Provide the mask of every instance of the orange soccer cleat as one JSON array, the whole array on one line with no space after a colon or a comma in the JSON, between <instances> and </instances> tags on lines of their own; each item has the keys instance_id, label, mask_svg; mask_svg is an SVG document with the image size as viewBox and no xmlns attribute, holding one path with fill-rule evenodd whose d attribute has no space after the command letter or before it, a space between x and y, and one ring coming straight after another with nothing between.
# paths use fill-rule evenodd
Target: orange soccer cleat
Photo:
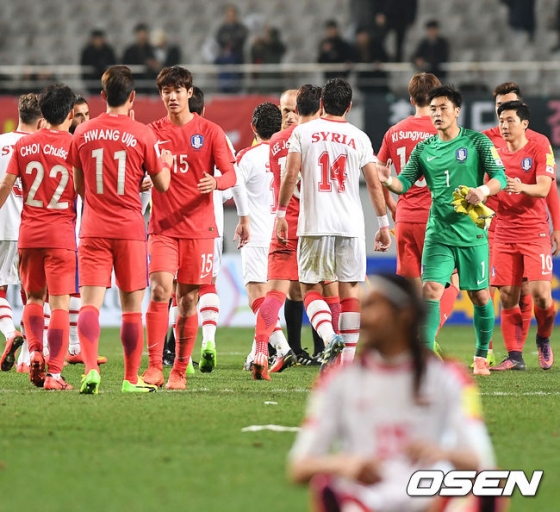
<instances>
[{"instance_id":1,"label":"orange soccer cleat","mask_svg":"<svg viewBox=\"0 0 560 512\"><path fill-rule=\"evenodd\" d=\"M0 358L0 367L1 371L10 371L15 363L15 356L17 351L23 344L24 340L20 332L15 331L14 335L7 339L4 350Z\"/></svg>"},{"instance_id":2,"label":"orange soccer cleat","mask_svg":"<svg viewBox=\"0 0 560 512\"><path fill-rule=\"evenodd\" d=\"M265 353L260 352L255 355L252 366L252 376L253 380L265 380L270 381L271 379L269 375L268 366L268 359Z\"/></svg>"},{"instance_id":3,"label":"orange soccer cleat","mask_svg":"<svg viewBox=\"0 0 560 512\"><path fill-rule=\"evenodd\" d=\"M142 377L143 381L147 384L156 386L161 388L165 382L164 375L162 370L154 367L148 367L148 369L143 373Z\"/></svg>"},{"instance_id":4,"label":"orange soccer cleat","mask_svg":"<svg viewBox=\"0 0 560 512\"><path fill-rule=\"evenodd\" d=\"M84 364L84 361L82 356L81 353L75 354L70 354L68 353L66 357L66 362L69 364ZM98 356L97 359L97 365L106 364L108 361L107 357L102 356Z\"/></svg>"},{"instance_id":5,"label":"orange soccer cleat","mask_svg":"<svg viewBox=\"0 0 560 512\"><path fill-rule=\"evenodd\" d=\"M170 373L168 381L165 387L169 390L186 390L187 385L186 381L186 377L184 373L177 371L179 370L172 369L171 373Z\"/></svg>"},{"instance_id":6,"label":"orange soccer cleat","mask_svg":"<svg viewBox=\"0 0 560 512\"><path fill-rule=\"evenodd\" d=\"M48 373L44 382L44 386L43 386L45 390L71 390L74 388L69 384L67 383L63 376L55 377Z\"/></svg>"},{"instance_id":7,"label":"orange soccer cleat","mask_svg":"<svg viewBox=\"0 0 560 512\"><path fill-rule=\"evenodd\" d=\"M40 351L34 351L31 357L30 368L29 377L30 375L30 380L35 386L39 387L43 387L45 380L46 376L45 363L45 359L43 355Z\"/></svg>"},{"instance_id":8,"label":"orange soccer cleat","mask_svg":"<svg viewBox=\"0 0 560 512\"><path fill-rule=\"evenodd\" d=\"M481 376L488 376L491 374L488 363L487 359L483 357L479 357L475 356L474 361L473 374Z\"/></svg>"}]
</instances>

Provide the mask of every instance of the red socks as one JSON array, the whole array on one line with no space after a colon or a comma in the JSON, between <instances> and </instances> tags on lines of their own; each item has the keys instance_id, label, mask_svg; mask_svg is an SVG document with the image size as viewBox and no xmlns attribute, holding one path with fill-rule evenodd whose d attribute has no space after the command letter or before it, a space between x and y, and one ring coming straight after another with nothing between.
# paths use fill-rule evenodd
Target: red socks
<instances>
[{"instance_id":1,"label":"red socks","mask_svg":"<svg viewBox=\"0 0 560 512\"><path fill-rule=\"evenodd\" d=\"M286 298L286 294L276 291L269 291L257 311L255 340L257 344L257 352L261 352L263 347L265 348L264 353L268 353L268 342L270 337L275 330L278 320L278 314Z\"/></svg>"},{"instance_id":2,"label":"red socks","mask_svg":"<svg viewBox=\"0 0 560 512\"><path fill-rule=\"evenodd\" d=\"M53 309L51 313L50 321L47 333L47 337L49 348L49 355L48 372L52 374L61 373L63 368L65 355L68 349L69 339L69 312L61 309Z\"/></svg>"},{"instance_id":3,"label":"red socks","mask_svg":"<svg viewBox=\"0 0 560 512\"><path fill-rule=\"evenodd\" d=\"M445 289L440 301L440 322L439 329L441 329L444 324L451 315L453 311L455 302L459 293L459 289L452 284Z\"/></svg>"},{"instance_id":4,"label":"red socks","mask_svg":"<svg viewBox=\"0 0 560 512\"><path fill-rule=\"evenodd\" d=\"M177 319L176 332L176 356L173 369L184 375L194 348L198 330L198 314L195 314L188 317L179 316Z\"/></svg>"},{"instance_id":5,"label":"red socks","mask_svg":"<svg viewBox=\"0 0 560 512\"><path fill-rule=\"evenodd\" d=\"M522 352L523 348L524 340L522 337L523 323L522 315L519 306L509 309L502 309L501 314L501 329L506 349L508 353L513 351Z\"/></svg>"},{"instance_id":6,"label":"red socks","mask_svg":"<svg viewBox=\"0 0 560 512\"><path fill-rule=\"evenodd\" d=\"M339 320L341 312L341 302L339 296L332 296L323 298L328 305L330 309L332 318L332 325L334 330L336 334L340 334L340 329Z\"/></svg>"},{"instance_id":7,"label":"red socks","mask_svg":"<svg viewBox=\"0 0 560 512\"><path fill-rule=\"evenodd\" d=\"M80 340L81 352L84 361L85 367L84 373L86 374L93 369L100 371L97 362L98 350L98 346L100 334L99 310L93 306L87 305L80 308L78 319L78 335Z\"/></svg>"},{"instance_id":8,"label":"red socks","mask_svg":"<svg viewBox=\"0 0 560 512\"><path fill-rule=\"evenodd\" d=\"M35 303L30 303L25 305L23 310L22 321L26 330L26 336L28 343L30 353L36 351L43 352L43 342L44 320L43 306Z\"/></svg>"},{"instance_id":9,"label":"red socks","mask_svg":"<svg viewBox=\"0 0 560 512\"><path fill-rule=\"evenodd\" d=\"M523 329L522 336L523 344L525 343L530 327L533 314L533 302L531 294L521 295L519 304L522 317L523 321Z\"/></svg>"},{"instance_id":10,"label":"red socks","mask_svg":"<svg viewBox=\"0 0 560 512\"><path fill-rule=\"evenodd\" d=\"M129 381L132 384L136 384L138 380L138 371L140 367L144 342L142 316L142 312L126 312L122 314L122 321L120 335L124 353L124 379Z\"/></svg>"},{"instance_id":11,"label":"red socks","mask_svg":"<svg viewBox=\"0 0 560 512\"><path fill-rule=\"evenodd\" d=\"M150 301L146 315L147 342L149 358L149 367L153 367L159 369L163 369L163 365L162 361L164 345L169 323L169 306L168 302L160 302Z\"/></svg>"},{"instance_id":12,"label":"red socks","mask_svg":"<svg viewBox=\"0 0 560 512\"><path fill-rule=\"evenodd\" d=\"M534 309L535 317L537 321L537 335L542 338L550 338L553 329L556 312L555 313L554 302L552 302L550 306L546 309L542 309L535 305Z\"/></svg>"}]
</instances>

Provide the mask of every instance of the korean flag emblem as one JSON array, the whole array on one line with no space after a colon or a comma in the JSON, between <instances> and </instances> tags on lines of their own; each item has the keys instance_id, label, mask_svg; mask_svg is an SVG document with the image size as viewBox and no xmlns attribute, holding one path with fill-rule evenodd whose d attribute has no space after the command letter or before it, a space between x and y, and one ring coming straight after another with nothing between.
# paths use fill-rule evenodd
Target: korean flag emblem
<instances>
[{"instance_id":1,"label":"korean flag emblem","mask_svg":"<svg viewBox=\"0 0 560 512\"><path fill-rule=\"evenodd\" d=\"M532 158L527 157L522 160L522 164L521 165L522 169L526 172L528 172L531 170L532 166Z\"/></svg>"},{"instance_id":2,"label":"korean flag emblem","mask_svg":"<svg viewBox=\"0 0 560 512\"><path fill-rule=\"evenodd\" d=\"M191 144L193 148L198 150L199 149L204 145L204 138L201 134L197 134L192 136L191 137Z\"/></svg>"},{"instance_id":3,"label":"korean flag emblem","mask_svg":"<svg viewBox=\"0 0 560 512\"><path fill-rule=\"evenodd\" d=\"M462 163L466 161L468 154L467 149L465 148L461 148L455 151L457 152L455 153L456 157L457 160Z\"/></svg>"}]
</instances>

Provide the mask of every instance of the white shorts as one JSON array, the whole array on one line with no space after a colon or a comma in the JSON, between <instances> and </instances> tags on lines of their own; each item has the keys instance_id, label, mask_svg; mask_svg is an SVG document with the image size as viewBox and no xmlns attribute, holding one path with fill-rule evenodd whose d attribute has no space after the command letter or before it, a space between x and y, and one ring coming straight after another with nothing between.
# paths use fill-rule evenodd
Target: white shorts
<instances>
[{"instance_id":1,"label":"white shorts","mask_svg":"<svg viewBox=\"0 0 560 512\"><path fill-rule=\"evenodd\" d=\"M303 236L299 238L297 254L299 273L299 282L307 284L314 284L326 281L353 282L364 282L366 273L366 262L365 239L335 236Z\"/></svg>"},{"instance_id":2,"label":"white shorts","mask_svg":"<svg viewBox=\"0 0 560 512\"><path fill-rule=\"evenodd\" d=\"M223 248L223 237L217 237L214 242L214 249L213 272L213 277L217 277L221 268L221 264Z\"/></svg>"},{"instance_id":3,"label":"white shorts","mask_svg":"<svg viewBox=\"0 0 560 512\"><path fill-rule=\"evenodd\" d=\"M18 265L19 261L18 250L18 241L0 241L0 286L5 285L14 285L19 283Z\"/></svg>"},{"instance_id":4,"label":"white shorts","mask_svg":"<svg viewBox=\"0 0 560 512\"><path fill-rule=\"evenodd\" d=\"M245 246L241 248L241 259L244 285L246 285L250 282L261 283L267 283L268 265L268 259L269 247L259 247Z\"/></svg>"}]
</instances>

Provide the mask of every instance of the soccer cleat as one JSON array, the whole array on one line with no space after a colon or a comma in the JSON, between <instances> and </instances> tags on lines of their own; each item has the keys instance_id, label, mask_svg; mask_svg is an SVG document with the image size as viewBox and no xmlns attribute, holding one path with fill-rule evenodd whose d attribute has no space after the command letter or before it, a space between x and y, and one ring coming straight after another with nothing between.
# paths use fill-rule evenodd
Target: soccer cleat
<instances>
[{"instance_id":1,"label":"soccer cleat","mask_svg":"<svg viewBox=\"0 0 560 512\"><path fill-rule=\"evenodd\" d=\"M297 357L295 353L291 349L284 355L277 355L274 364L270 366L269 373L279 373L283 371L287 368L293 366L297 363Z\"/></svg>"},{"instance_id":2,"label":"soccer cleat","mask_svg":"<svg viewBox=\"0 0 560 512\"><path fill-rule=\"evenodd\" d=\"M123 380L122 389L122 393L147 393L156 392L157 386L148 384L139 376L137 381L138 382L134 384L127 380Z\"/></svg>"},{"instance_id":3,"label":"soccer cleat","mask_svg":"<svg viewBox=\"0 0 560 512\"><path fill-rule=\"evenodd\" d=\"M493 367L497 365L497 360L495 355L493 351L493 349L489 349L487 355L487 359L489 366L489 367Z\"/></svg>"},{"instance_id":4,"label":"soccer cleat","mask_svg":"<svg viewBox=\"0 0 560 512\"><path fill-rule=\"evenodd\" d=\"M215 344L213 341L209 341L202 345L201 356L199 364L199 370L204 373L210 373L215 368L216 364L216 351Z\"/></svg>"},{"instance_id":5,"label":"soccer cleat","mask_svg":"<svg viewBox=\"0 0 560 512\"><path fill-rule=\"evenodd\" d=\"M182 373L177 370L173 369L170 374L168 381L165 387L169 390L186 390L187 385L186 381L186 377L184 373Z\"/></svg>"},{"instance_id":6,"label":"soccer cleat","mask_svg":"<svg viewBox=\"0 0 560 512\"><path fill-rule=\"evenodd\" d=\"M321 363L320 358L320 354L317 356L311 356L304 348L301 352L296 355L297 360L297 364L303 366L320 366Z\"/></svg>"},{"instance_id":7,"label":"soccer cleat","mask_svg":"<svg viewBox=\"0 0 560 512\"><path fill-rule=\"evenodd\" d=\"M537 342L538 358L540 366L543 370L547 370L551 368L553 364L554 360L553 352L551 347L549 338L542 338L537 335Z\"/></svg>"},{"instance_id":8,"label":"soccer cleat","mask_svg":"<svg viewBox=\"0 0 560 512\"><path fill-rule=\"evenodd\" d=\"M92 368L87 375L82 375L80 390L80 394L98 394L101 377L98 371Z\"/></svg>"},{"instance_id":9,"label":"soccer cleat","mask_svg":"<svg viewBox=\"0 0 560 512\"><path fill-rule=\"evenodd\" d=\"M71 390L74 388L69 384L67 383L63 376L55 377L48 373L44 382L44 386L43 386L45 390Z\"/></svg>"},{"instance_id":10,"label":"soccer cleat","mask_svg":"<svg viewBox=\"0 0 560 512\"><path fill-rule=\"evenodd\" d=\"M39 387L43 387L45 380L46 376L45 363L45 359L43 355L40 351L34 351L31 356L30 363L30 373L29 371L30 380L35 386Z\"/></svg>"},{"instance_id":11,"label":"soccer cleat","mask_svg":"<svg viewBox=\"0 0 560 512\"><path fill-rule=\"evenodd\" d=\"M163 355L163 365L167 367L172 367L174 363L175 357L175 353L167 349L165 349Z\"/></svg>"},{"instance_id":12,"label":"soccer cleat","mask_svg":"<svg viewBox=\"0 0 560 512\"><path fill-rule=\"evenodd\" d=\"M268 359L265 353L257 353L253 361L252 366L252 376L253 380L265 380L270 381L271 379L269 375L268 366Z\"/></svg>"},{"instance_id":13,"label":"soccer cleat","mask_svg":"<svg viewBox=\"0 0 560 512\"><path fill-rule=\"evenodd\" d=\"M492 371L497 371L518 370L526 370L526 366L523 360L518 361L507 357L499 364L495 366L491 366L490 369Z\"/></svg>"},{"instance_id":14,"label":"soccer cleat","mask_svg":"<svg viewBox=\"0 0 560 512\"><path fill-rule=\"evenodd\" d=\"M187 366L186 373L186 375L195 375L195 371L194 367L193 362L194 361L190 360Z\"/></svg>"},{"instance_id":15,"label":"soccer cleat","mask_svg":"<svg viewBox=\"0 0 560 512\"><path fill-rule=\"evenodd\" d=\"M481 376L490 376L490 371L489 367L488 362L485 357L480 357L474 356L474 363L473 374Z\"/></svg>"},{"instance_id":16,"label":"soccer cleat","mask_svg":"<svg viewBox=\"0 0 560 512\"><path fill-rule=\"evenodd\" d=\"M77 354L67 354L65 359L68 364L84 364L84 361L81 352ZM97 359L97 365L106 364L108 361L107 357L102 356L98 356Z\"/></svg>"},{"instance_id":17,"label":"soccer cleat","mask_svg":"<svg viewBox=\"0 0 560 512\"><path fill-rule=\"evenodd\" d=\"M339 356L342 352L345 346L343 339L340 335L335 334L331 340L326 346L323 352L322 359L321 371L324 371L330 365L336 362Z\"/></svg>"},{"instance_id":18,"label":"soccer cleat","mask_svg":"<svg viewBox=\"0 0 560 512\"><path fill-rule=\"evenodd\" d=\"M6 340L5 348L0 359L0 367L1 371L10 371L15 363L17 350L23 345L24 339L20 332L15 331L14 335Z\"/></svg>"},{"instance_id":19,"label":"soccer cleat","mask_svg":"<svg viewBox=\"0 0 560 512\"><path fill-rule=\"evenodd\" d=\"M252 371L253 360L247 358L243 366L243 371Z\"/></svg>"},{"instance_id":20,"label":"soccer cleat","mask_svg":"<svg viewBox=\"0 0 560 512\"><path fill-rule=\"evenodd\" d=\"M434 343L434 347L433 351L436 356L440 359L443 360L443 352L438 342L436 340Z\"/></svg>"},{"instance_id":21,"label":"soccer cleat","mask_svg":"<svg viewBox=\"0 0 560 512\"><path fill-rule=\"evenodd\" d=\"M164 379L163 370L158 368L153 367L149 367L142 375L143 382L149 385L157 386L158 387L162 387L165 381Z\"/></svg>"},{"instance_id":22,"label":"soccer cleat","mask_svg":"<svg viewBox=\"0 0 560 512\"><path fill-rule=\"evenodd\" d=\"M22 362L17 365L16 370L17 373L27 373L27 375L30 371L30 367L28 363Z\"/></svg>"}]
</instances>

